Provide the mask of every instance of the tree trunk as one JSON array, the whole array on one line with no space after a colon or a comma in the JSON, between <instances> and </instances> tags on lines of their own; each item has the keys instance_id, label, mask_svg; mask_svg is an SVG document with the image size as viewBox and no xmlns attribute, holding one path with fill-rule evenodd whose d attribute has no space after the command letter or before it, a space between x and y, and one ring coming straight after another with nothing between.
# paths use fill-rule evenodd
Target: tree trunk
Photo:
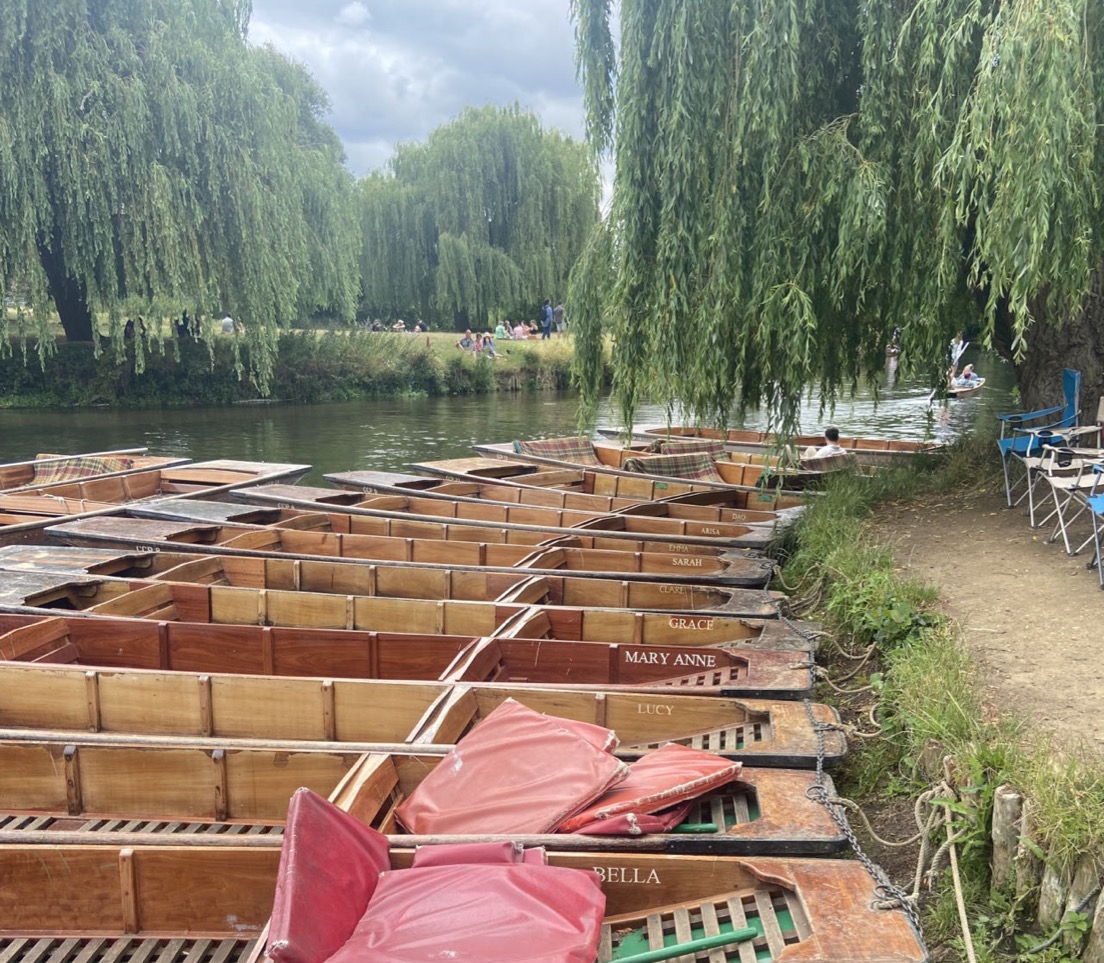
<instances>
[{"instance_id":1,"label":"tree trunk","mask_svg":"<svg viewBox=\"0 0 1104 963\"><path fill-rule=\"evenodd\" d=\"M1066 319L1059 326L1047 320L1042 305L1034 305L1037 322L1029 332L1028 352L1022 363L1014 365L1021 401L1021 410L1028 411L1052 407L1063 403L1062 372L1065 367L1080 370L1082 377L1080 402L1082 423L1096 421L1098 400L1104 395L1104 266L1095 272L1092 288L1078 317ZM1000 354L1010 358L1011 350L1007 339L998 338Z\"/></svg>"},{"instance_id":2,"label":"tree trunk","mask_svg":"<svg viewBox=\"0 0 1104 963\"><path fill-rule=\"evenodd\" d=\"M39 255L48 282L49 292L59 316L68 342L91 342L93 338L93 320L87 297L87 287L83 280L71 277L66 270L64 257L59 253L60 240L55 238L52 247L40 240L38 245Z\"/></svg>"}]
</instances>

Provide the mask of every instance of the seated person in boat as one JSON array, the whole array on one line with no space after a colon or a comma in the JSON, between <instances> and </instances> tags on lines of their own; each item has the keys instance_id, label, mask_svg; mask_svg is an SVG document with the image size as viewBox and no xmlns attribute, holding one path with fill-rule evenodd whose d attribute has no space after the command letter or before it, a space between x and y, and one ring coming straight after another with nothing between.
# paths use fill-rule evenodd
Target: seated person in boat
<instances>
[{"instance_id":1,"label":"seated person in boat","mask_svg":"<svg viewBox=\"0 0 1104 963\"><path fill-rule=\"evenodd\" d=\"M972 364L967 364L960 375L954 376L952 371L952 386L957 387L969 387L977 385L980 380L979 376L975 372Z\"/></svg>"},{"instance_id":2,"label":"seated person in boat","mask_svg":"<svg viewBox=\"0 0 1104 963\"><path fill-rule=\"evenodd\" d=\"M819 447L809 446L803 454L803 460L841 454L846 454L846 450L838 444L840 435L838 428L834 426L828 426L824 432L825 444Z\"/></svg>"}]
</instances>

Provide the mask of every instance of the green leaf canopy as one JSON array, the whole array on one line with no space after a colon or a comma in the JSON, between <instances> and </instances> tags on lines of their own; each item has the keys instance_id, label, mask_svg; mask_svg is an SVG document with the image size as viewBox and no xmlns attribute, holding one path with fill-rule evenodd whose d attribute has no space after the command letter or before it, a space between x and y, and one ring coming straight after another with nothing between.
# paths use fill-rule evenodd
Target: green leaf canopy
<instances>
[{"instance_id":1,"label":"green leaf canopy","mask_svg":"<svg viewBox=\"0 0 1104 963\"><path fill-rule=\"evenodd\" d=\"M544 297L564 297L569 272L597 218L598 178L587 149L558 133L543 131L535 116L516 106L507 108L468 108L456 120L435 130L424 144L401 144L388 164L390 168L362 180L364 240L361 265L366 309L376 314L414 314L448 327L487 326L504 317L531 319Z\"/></svg>"},{"instance_id":2,"label":"green leaf canopy","mask_svg":"<svg viewBox=\"0 0 1104 963\"><path fill-rule=\"evenodd\" d=\"M616 172L608 238L580 265L569 304L584 359L604 332L613 334L615 389L627 424L644 396L685 408L694 419L724 424L732 406L764 406L782 431L793 430L801 393L816 384L829 402L882 362L890 331L904 330L903 364L941 378L948 338L970 325L1015 363L1025 404L1054 403L1063 364L1082 369L1088 398L1104 391L1104 252L1101 247L1102 111L1104 104L1104 6L1096 0L865 0L621 0L616 45L609 0L572 0L591 147L615 150Z\"/></svg>"},{"instance_id":3,"label":"green leaf canopy","mask_svg":"<svg viewBox=\"0 0 1104 963\"><path fill-rule=\"evenodd\" d=\"M354 185L335 134L322 120L327 98L304 70L273 51L246 45L249 0L11 0L0 6L0 43L7 54L0 69L0 278L26 288L35 307L33 322L21 317L19 329L38 333L41 353L49 350L46 306L52 298L69 340L93 340L103 319L116 334L124 317L179 318L186 310L193 319L230 313L245 324L254 376L265 385L279 328L300 315L322 310L350 318L355 305L357 227L350 202Z\"/></svg>"}]
</instances>

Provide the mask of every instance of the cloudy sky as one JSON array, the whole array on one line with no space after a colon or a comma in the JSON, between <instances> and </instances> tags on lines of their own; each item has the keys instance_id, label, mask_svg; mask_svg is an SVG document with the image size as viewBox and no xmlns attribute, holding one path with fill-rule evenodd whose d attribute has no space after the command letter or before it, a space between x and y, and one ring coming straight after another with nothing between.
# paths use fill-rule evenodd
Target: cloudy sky
<instances>
[{"instance_id":1,"label":"cloudy sky","mask_svg":"<svg viewBox=\"0 0 1104 963\"><path fill-rule=\"evenodd\" d=\"M555 128L581 140L583 129L581 94L575 80L573 35L568 0L253 0L250 42L271 45L307 67L332 99L330 121L345 144L350 170L359 175L384 165L397 141L423 141L431 130L455 117L466 106L519 104L535 112L546 129Z\"/></svg>"}]
</instances>

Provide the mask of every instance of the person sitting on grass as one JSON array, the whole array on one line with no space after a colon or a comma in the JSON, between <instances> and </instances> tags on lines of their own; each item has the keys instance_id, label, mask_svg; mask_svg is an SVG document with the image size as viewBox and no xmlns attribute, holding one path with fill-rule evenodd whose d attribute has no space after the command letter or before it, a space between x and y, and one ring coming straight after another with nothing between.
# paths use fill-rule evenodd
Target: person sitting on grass
<instances>
[{"instance_id":1,"label":"person sitting on grass","mask_svg":"<svg viewBox=\"0 0 1104 963\"><path fill-rule=\"evenodd\" d=\"M457 341L456 346L461 349L467 351L475 350L476 342L473 338L471 330L467 329L462 338Z\"/></svg>"}]
</instances>

